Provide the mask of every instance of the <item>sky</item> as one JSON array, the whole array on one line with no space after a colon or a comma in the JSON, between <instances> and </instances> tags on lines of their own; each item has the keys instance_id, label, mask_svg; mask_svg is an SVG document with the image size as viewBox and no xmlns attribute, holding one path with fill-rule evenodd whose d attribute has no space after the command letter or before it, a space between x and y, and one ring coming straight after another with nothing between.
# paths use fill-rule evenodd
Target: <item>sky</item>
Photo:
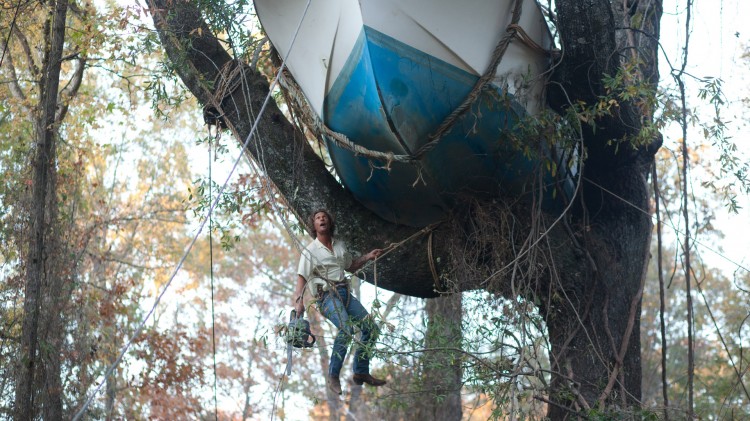
<instances>
[{"instance_id":1,"label":"sky","mask_svg":"<svg viewBox=\"0 0 750 421\"><path fill-rule=\"evenodd\" d=\"M741 58L743 51L750 46L750 28L746 19L750 14L750 2L745 0L698 1L693 5L687 72L696 77L715 77L723 80L727 103L724 118L730 121L729 131L746 161L750 154L750 145L745 138L748 133L748 120L747 104L742 105L742 99L750 97L750 91L747 83L750 78L750 60ZM749 197L740 195L741 208L738 214L730 214L720 203L716 210L716 226L726 237L717 244L707 239L697 238L700 243L710 246L697 245L699 251L708 263L721 267L730 272L738 267L711 250L719 251L722 255L746 268L750 268L750 203ZM685 44L685 1L665 0L661 31L661 42L664 54L660 58L661 86L675 86L669 66L679 67L683 48ZM688 107L696 107L696 112L704 119L709 119L714 115L711 106L696 97L701 83L691 78L686 78L686 87L689 94ZM664 131L665 147L676 150L675 145L682 137L681 128L673 124ZM688 145L694 147L704 141L700 128L690 126L687 137ZM700 185L700 171L696 169L694 185Z\"/></svg>"}]
</instances>

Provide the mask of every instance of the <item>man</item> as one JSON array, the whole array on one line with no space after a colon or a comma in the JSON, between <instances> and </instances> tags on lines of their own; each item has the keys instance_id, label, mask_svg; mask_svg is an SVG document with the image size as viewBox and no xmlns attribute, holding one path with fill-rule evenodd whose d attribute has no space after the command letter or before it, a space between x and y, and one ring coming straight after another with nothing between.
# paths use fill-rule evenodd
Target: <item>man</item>
<instances>
[{"instance_id":1,"label":"man","mask_svg":"<svg viewBox=\"0 0 750 421\"><path fill-rule=\"evenodd\" d=\"M339 377L345 356L354 333L354 323L361 329L363 346L358 347L354 357L353 368L353 383L360 385L364 383L377 387L386 384L384 380L373 377L369 374L369 356L378 332L376 326L360 302L351 294L349 281L345 279L345 271L356 272L368 261L375 259L382 253L382 249L375 249L355 259L348 251L345 243L334 239L335 223L330 213L324 208L313 212L308 223L309 232L314 239L303 251L298 266L298 277L294 296L296 313L301 317L304 311L303 296L306 285L315 298L319 311L339 329L333 345L327 381L328 386L335 394L342 394L342 389Z\"/></svg>"}]
</instances>

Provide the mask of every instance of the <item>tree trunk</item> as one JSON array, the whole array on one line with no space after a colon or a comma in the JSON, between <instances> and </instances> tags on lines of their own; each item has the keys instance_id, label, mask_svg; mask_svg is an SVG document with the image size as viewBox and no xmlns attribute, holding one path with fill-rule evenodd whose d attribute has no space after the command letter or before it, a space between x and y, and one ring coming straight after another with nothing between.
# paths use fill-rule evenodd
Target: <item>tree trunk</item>
<instances>
[{"instance_id":1,"label":"tree trunk","mask_svg":"<svg viewBox=\"0 0 750 421\"><path fill-rule=\"evenodd\" d=\"M462 355L456 351L462 349L462 299L461 292L432 299L427 299L425 307L428 319L425 346L426 352L422 355L423 377L423 392L417 399L415 419L455 421L462 419L462 401L461 397L462 379Z\"/></svg>"},{"instance_id":2,"label":"tree trunk","mask_svg":"<svg viewBox=\"0 0 750 421\"><path fill-rule=\"evenodd\" d=\"M62 419L62 391L60 377L60 356L62 332L61 315L57 312L61 291L61 276L55 253L57 240L55 229L57 218L56 175L56 142L60 123L55 119L58 106L58 93L68 0L60 0L55 2L46 25L46 50L40 88L41 92L35 129L36 148L33 163L33 179L31 205L30 230L26 262L26 285L24 303L24 316L20 349L21 357L15 395L15 416L17 420L29 420L37 418L40 407L44 419L55 420Z\"/></svg>"},{"instance_id":3,"label":"tree trunk","mask_svg":"<svg viewBox=\"0 0 750 421\"><path fill-rule=\"evenodd\" d=\"M547 285L552 294L550 299L542 301L541 309L548 327L552 348L550 357L553 375L550 396L549 416L553 419L563 419L578 411L594 407L639 407L641 395L640 330L640 304L648 261L651 227L646 180L653 155L662 142L658 136L643 146L628 143L653 118L649 108L622 101L610 116L603 116L594 125L583 125L581 135L588 156L581 171L581 187L569 220L574 235L557 238L556 268ZM566 60L561 62L554 76L559 83L550 93L550 105L563 112L569 104L564 98L573 98L592 104L608 93L603 84L604 75L616 75L624 62L635 66L635 82L650 86L654 96L658 76L656 56L662 2L655 0L627 2L600 0L582 2L574 0L557 0L558 26ZM629 29L632 22L640 22L641 27Z\"/></svg>"},{"instance_id":4,"label":"tree trunk","mask_svg":"<svg viewBox=\"0 0 750 421\"><path fill-rule=\"evenodd\" d=\"M553 376L551 385L549 415L551 419L563 419L574 411L584 411L597 406L639 407L641 393L640 348L640 305L649 249L650 218L626 203L622 203L593 217L586 226L580 226L578 232L588 232L583 238L584 254L561 265L559 280L548 286L556 297L543 304L541 311L547 324L552 347L550 359ZM609 186L619 195L642 209L648 208L645 198L645 180L629 180L623 184L643 188L629 192ZM576 249L574 244L561 240L561 246Z\"/></svg>"}]
</instances>

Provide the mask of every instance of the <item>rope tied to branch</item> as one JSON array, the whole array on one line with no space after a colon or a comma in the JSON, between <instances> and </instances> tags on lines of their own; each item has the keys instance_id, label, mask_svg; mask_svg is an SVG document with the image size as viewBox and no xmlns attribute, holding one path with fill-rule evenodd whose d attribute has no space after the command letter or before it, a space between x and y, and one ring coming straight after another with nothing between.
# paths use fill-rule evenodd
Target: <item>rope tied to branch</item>
<instances>
[{"instance_id":1,"label":"rope tied to branch","mask_svg":"<svg viewBox=\"0 0 750 421\"><path fill-rule=\"evenodd\" d=\"M241 75L244 67L242 62L236 59L228 61L222 66L215 79L215 89L208 102L203 109L204 124L217 126L219 131L229 128L222 106L223 101L231 95L235 91L241 87L242 81Z\"/></svg>"}]
</instances>

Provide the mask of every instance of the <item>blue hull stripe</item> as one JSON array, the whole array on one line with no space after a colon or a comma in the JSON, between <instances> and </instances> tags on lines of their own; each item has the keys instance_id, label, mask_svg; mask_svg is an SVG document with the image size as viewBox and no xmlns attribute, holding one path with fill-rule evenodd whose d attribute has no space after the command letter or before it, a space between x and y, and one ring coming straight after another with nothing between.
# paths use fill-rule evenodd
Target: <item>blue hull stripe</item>
<instances>
[{"instance_id":1,"label":"blue hull stripe","mask_svg":"<svg viewBox=\"0 0 750 421\"><path fill-rule=\"evenodd\" d=\"M327 142L336 171L348 189L366 206L388 220L414 226L423 226L442 218L457 196L466 191L474 195L495 196L499 193L521 193L535 165L512 146L511 130L525 111L510 95L495 89L487 89L476 102L472 110L463 116L418 165L392 163L391 170L373 169L367 159ZM370 149L401 154L412 153L427 142L428 136L463 100L475 84L477 77L413 48L370 28L365 27L344 67L325 99L323 107L323 119L330 128L346 135L355 142ZM385 162L373 162L381 167Z\"/></svg>"}]
</instances>

